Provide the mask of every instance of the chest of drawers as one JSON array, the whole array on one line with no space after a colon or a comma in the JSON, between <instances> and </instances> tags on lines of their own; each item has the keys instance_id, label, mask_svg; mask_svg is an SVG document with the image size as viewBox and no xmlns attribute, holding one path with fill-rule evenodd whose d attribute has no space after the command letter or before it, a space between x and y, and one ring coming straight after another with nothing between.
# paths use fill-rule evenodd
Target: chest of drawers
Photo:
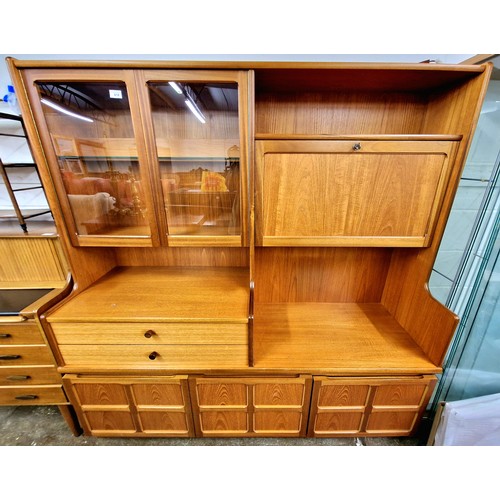
<instances>
[{"instance_id":1,"label":"chest of drawers","mask_svg":"<svg viewBox=\"0 0 500 500\"><path fill-rule=\"evenodd\" d=\"M19 321L20 317L12 317L12 322L7 321L0 323L0 405L27 405L31 404L42 405L48 404L61 405L67 404L67 399L62 388L61 377L57 372L55 362L50 349L37 325L34 320Z\"/></svg>"}]
</instances>

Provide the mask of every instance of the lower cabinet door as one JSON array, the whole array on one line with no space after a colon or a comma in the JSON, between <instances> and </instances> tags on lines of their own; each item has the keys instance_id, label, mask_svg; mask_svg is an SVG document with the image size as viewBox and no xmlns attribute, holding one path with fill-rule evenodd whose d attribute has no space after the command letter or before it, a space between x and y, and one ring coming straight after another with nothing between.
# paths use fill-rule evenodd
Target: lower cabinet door
<instances>
[{"instance_id":1,"label":"lower cabinet door","mask_svg":"<svg viewBox=\"0 0 500 500\"><path fill-rule=\"evenodd\" d=\"M138 437L142 436L157 437L190 437L194 436L193 429L191 407L187 382L187 376L141 377L126 378L118 377L100 377L72 375L66 375L63 379L64 386L79 418L82 427L87 435L114 437L125 436Z\"/></svg>"},{"instance_id":2,"label":"lower cabinet door","mask_svg":"<svg viewBox=\"0 0 500 500\"><path fill-rule=\"evenodd\" d=\"M312 376L297 376L299 377L253 378L219 378L197 377L190 379L190 386L196 432L199 437L298 437L306 435L312 380Z\"/></svg>"},{"instance_id":3,"label":"lower cabinet door","mask_svg":"<svg viewBox=\"0 0 500 500\"><path fill-rule=\"evenodd\" d=\"M314 383L308 432L308 436L319 437L362 436L409 436L415 432L431 396L437 379L432 375L427 376L374 378L314 377Z\"/></svg>"}]
</instances>

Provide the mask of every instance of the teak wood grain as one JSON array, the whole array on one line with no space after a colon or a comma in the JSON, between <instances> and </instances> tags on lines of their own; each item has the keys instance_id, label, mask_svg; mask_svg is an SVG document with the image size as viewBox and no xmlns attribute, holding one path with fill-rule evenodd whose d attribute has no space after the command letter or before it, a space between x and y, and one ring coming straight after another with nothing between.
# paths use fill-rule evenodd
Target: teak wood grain
<instances>
[{"instance_id":1,"label":"teak wood grain","mask_svg":"<svg viewBox=\"0 0 500 500\"><path fill-rule=\"evenodd\" d=\"M306 436L410 435L417 428L430 397L458 318L430 295L427 284L448 217L493 65L481 65L148 61L9 61L9 68L75 285L71 294L40 317L61 372L69 373L64 383L86 432L98 436ZM129 92L132 122L115 115L118 127L101 135L109 152L134 154L140 162L148 201L148 227L141 237L117 233L107 238L78 236L66 202L55 152L34 84L35 79L78 81L125 81ZM241 184L242 234L218 238L205 231L198 237L169 234L158 164L159 155L183 154L181 145L169 137L179 123L151 110L146 83L151 77L160 82L169 75L188 81L238 81L240 163L245 169ZM191 150L211 154L221 145L208 136L194 138L188 126L184 138ZM75 126L52 118L50 125L58 133L75 134ZM158 336L144 339L143 329L154 326ZM223 133L235 116L230 116L216 132Z\"/></svg>"},{"instance_id":2,"label":"teak wood grain","mask_svg":"<svg viewBox=\"0 0 500 500\"><path fill-rule=\"evenodd\" d=\"M211 268L129 267L116 269L52 313L46 316L49 322L87 322L91 321L106 322L146 322L150 321L187 322L220 322L247 323L249 295L248 286L248 271L244 268Z\"/></svg>"},{"instance_id":3,"label":"teak wood grain","mask_svg":"<svg viewBox=\"0 0 500 500\"><path fill-rule=\"evenodd\" d=\"M98 322L94 323L52 323L52 329L59 344L121 344L125 345L132 344L146 344L151 346L169 344L179 345L188 344L201 344L246 345L248 341L248 333L246 324L234 323L154 323L150 322L144 323L111 323Z\"/></svg>"},{"instance_id":4,"label":"teak wood grain","mask_svg":"<svg viewBox=\"0 0 500 500\"><path fill-rule=\"evenodd\" d=\"M297 247L293 248L257 247L255 251L255 303L306 302L380 302L392 256L392 249L384 248L307 248Z\"/></svg>"},{"instance_id":5,"label":"teak wood grain","mask_svg":"<svg viewBox=\"0 0 500 500\"><path fill-rule=\"evenodd\" d=\"M122 378L114 377L81 377L68 375L64 377L64 386L76 409L85 434L97 436L115 436L132 435L136 437L156 436L161 437L193 437L193 425L189 392L187 386L187 376L163 377Z\"/></svg>"},{"instance_id":6,"label":"teak wood grain","mask_svg":"<svg viewBox=\"0 0 500 500\"><path fill-rule=\"evenodd\" d=\"M223 248L203 247L198 248L185 246L183 247L163 247L147 249L139 248L116 248L115 251L117 266L144 266L145 262L149 266L168 267L166 266L177 267L197 267L201 266L208 267L249 267L249 257L247 248L233 248L227 247Z\"/></svg>"},{"instance_id":7,"label":"teak wood grain","mask_svg":"<svg viewBox=\"0 0 500 500\"><path fill-rule=\"evenodd\" d=\"M102 366L120 371L139 369L154 372L160 372L166 369L184 370L225 369L239 369L248 367L248 347L244 344L239 345L229 344L171 344L151 346L146 344L124 345L99 344L77 345L59 345L59 349L63 359L65 371L68 371L78 367L84 371L97 369Z\"/></svg>"},{"instance_id":8,"label":"teak wood grain","mask_svg":"<svg viewBox=\"0 0 500 500\"><path fill-rule=\"evenodd\" d=\"M275 303L273 304L256 304L255 309L254 336L254 366L272 368L285 367L291 370L305 370L326 369L337 375L345 373L371 374L410 373L438 373L441 369L431 362L409 335L387 311L381 304L343 303Z\"/></svg>"},{"instance_id":9,"label":"teak wood grain","mask_svg":"<svg viewBox=\"0 0 500 500\"><path fill-rule=\"evenodd\" d=\"M219 437L256 437L260 436L287 437L296 437L305 436L309 406L312 376L303 375L296 377L273 378L269 377L255 378L248 377L240 378L231 378L191 377L189 381L194 412L194 419L197 435Z\"/></svg>"},{"instance_id":10,"label":"teak wood grain","mask_svg":"<svg viewBox=\"0 0 500 500\"><path fill-rule=\"evenodd\" d=\"M424 95L411 95L396 92L375 94L371 93L337 92L321 92L315 93L307 92L268 93L256 94L256 134L304 135L309 138L315 135L380 134L416 134L421 132L426 110L426 99Z\"/></svg>"},{"instance_id":11,"label":"teak wood grain","mask_svg":"<svg viewBox=\"0 0 500 500\"><path fill-rule=\"evenodd\" d=\"M446 181L449 174L448 165L453 143L444 142L386 141L257 141L257 166L258 181L257 198L258 235L263 245L311 246L318 245L401 246L426 246L430 240L436 215L440 206Z\"/></svg>"},{"instance_id":12,"label":"teak wood grain","mask_svg":"<svg viewBox=\"0 0 500 500\"><path fill-rule=\"evenodd\" d=\"M416 431L422 414L426 408L436 382L436 377L432 376L383 379L315 377L311 407L308 435L317 437L391 435L409 436Z\"/></svg>"},{"instance_id":13,"label":"teak wood grain","mask_svg":"<svg viewBox=\"0 0 500 500\"><path fill-rule=\"evenodd\" d=\"M34 321L24 321L22 322L10 322L0 323L0 346L14 344L12 345L33 344L44 344L45 340L40 330Z\"/></svg>"},{"instance_id":14,"label":"teak wood grain","mask_svg":"<svg viewBox=\"0 0 500 500\"><path fill-rule=\"evenodd\" d=\"M34 238L13 237L9 238L0 238L0 280L2 288L62 288L65 284L68 272L67 266L58 239L54 237L40 237Z\"/></svg>"},{"instance_id":15,"label":"teak wood grain","mask_svg":"<svg viewBox=\"0 0 500 500\"><path fill-rule=\"evenodd\" d=\"M454 164L440 211L437 218L433 241L429 248L416 253L409 254L399 251L395 251L382 302L436 365L442 365L449 345L459 321L458 317L439 302L433 298L428 288L428 282L446 225L456 191L458 187L466 156L470 147L493 65L487 63L484 67L484 72L475 79L454 88L448 92L440 91L440 99L435 103L440 108L429 110L429 120L437 120L442 131L448 133L452 131L463 134L464 140L462 140L456 154Z\"/></svg>"}]
</instances>

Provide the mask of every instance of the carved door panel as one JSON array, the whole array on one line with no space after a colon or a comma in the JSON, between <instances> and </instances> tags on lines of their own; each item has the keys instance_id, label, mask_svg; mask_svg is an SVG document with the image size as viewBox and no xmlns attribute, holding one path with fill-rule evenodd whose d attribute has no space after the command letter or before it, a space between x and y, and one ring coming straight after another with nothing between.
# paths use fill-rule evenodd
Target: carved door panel
<instances>
[{"instance_id":1,"label":"carved door panel","mask_svg":"<svg viewBox=\"0 0 500 500\"><path fill-rule=\"evenodd\" d=\"M104 436L126 436L189 437L193 435L192 428L192 419L186 376L146 378L91 377L84 377L68 375L64 377L64 385L77 412L81 425L87 435Z\"/></svg>"},{"instance_id":2,"label":"carved door panel","mask_svg":"<svg viewBox=\"0 0 500 500\"><path fill-rule=\"evenodd\" d=\"M424 376L420 377L382 378L343 378L315 377L308 435L316 437L355 436L382 436L386 435L397 436L411 435L416 430L436 382L436 376Z\"/></svg>"},{"instance_id":3,"label":"carved door panel","mask_svg":"<svg viewBox=\"0 0 500 500\"><path fill-rule=\"evenodd\" d=\"M283 437L297 437L305 435L309 406L311 383L311 376L274 378L197 378L190 381L191 394L197 435L201 436L238 437L278 436Z\"/></svg>"}]
</instances>

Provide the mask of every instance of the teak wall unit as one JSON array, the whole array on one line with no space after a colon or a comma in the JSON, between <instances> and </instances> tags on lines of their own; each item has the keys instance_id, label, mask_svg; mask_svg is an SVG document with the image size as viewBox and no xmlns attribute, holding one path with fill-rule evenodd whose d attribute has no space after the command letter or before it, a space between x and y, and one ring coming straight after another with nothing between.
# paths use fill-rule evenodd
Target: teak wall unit
<instances>
[{"instance_id":1,"label":"teak wall unit","mask_svg":"<svg viewBox=\"0 0 500 500\"><path fill-rule=\"evenodd\" d=\"M284 63L149 62L50 62L7 59L75 285L71 294L40 317L53 350L67 391L86 433L98 436L392 436L414 434L430 398L458 318L430 295L427 285L490 77L491 65ZM94 121L71 117L54 108L53 104Z\"/></svg>"}]
</instances>

